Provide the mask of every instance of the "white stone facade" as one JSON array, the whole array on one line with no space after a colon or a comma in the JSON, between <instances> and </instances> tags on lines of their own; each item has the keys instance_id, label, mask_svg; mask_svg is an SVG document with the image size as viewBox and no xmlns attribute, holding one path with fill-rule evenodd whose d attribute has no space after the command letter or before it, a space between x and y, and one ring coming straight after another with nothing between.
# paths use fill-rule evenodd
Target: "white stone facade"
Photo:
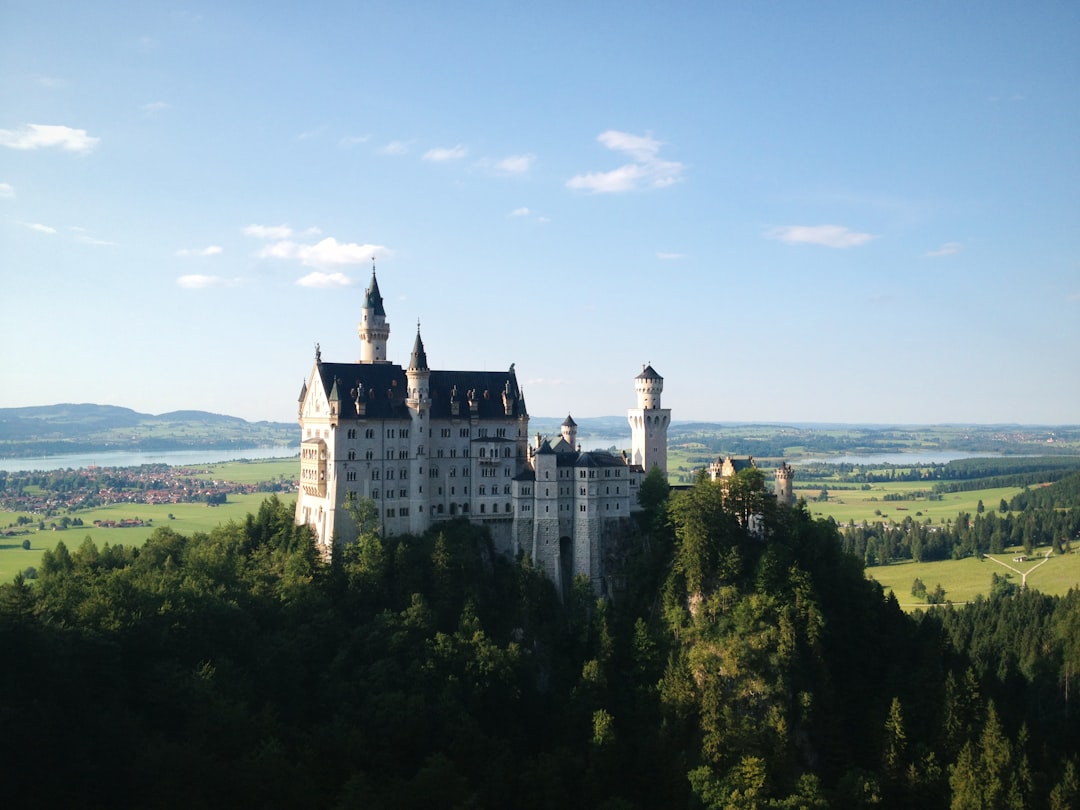
<instances>
[{"instance_id":1,"label":"white stone facade","mask_svg":"<svg viewBox=\"0 0 1080 810\"><path fill-rule=\"evenodd\" d=\"M656 463L666 473L666 435L671 411L658 408L662 379L650 368L647 380L637 379L638 408L630 410L635 457L604 452L583 452L576 445L576 426L570 417L554 439L529 438L529 418L513 365L505 372L430 370L418 328L408 369L386 360L389 329L374 273L360 317L361 360L357 363L325 363L318 348L312 371L300 394L301 469L295 521L311 526L324 553L335 543L352 543L358 534L347 505L351 499L371 499L382 534L419 533L440 521L462 517L489 527L498 549L508 554L527 553L563 589L571 576L584 575L603 591L604 539L638 508L637 493L644 472Z\"/></svg>"}]
</instances>

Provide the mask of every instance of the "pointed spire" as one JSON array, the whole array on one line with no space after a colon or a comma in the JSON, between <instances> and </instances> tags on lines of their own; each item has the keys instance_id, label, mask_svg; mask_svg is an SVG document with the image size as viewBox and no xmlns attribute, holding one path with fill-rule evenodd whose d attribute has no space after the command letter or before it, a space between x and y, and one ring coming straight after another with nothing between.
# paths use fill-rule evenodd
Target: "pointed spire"
<instances>
[{"instance_id":1,"label":"pointed spire","mask_svg":"<svg viewBox=\"0 0 1080 810\"><path fill-rule=\"evenodd\" d=\"M338 378L335 376L334 381L329 398L329 402L340 402L340 396L338 388Z\"/></svg>"},{"instance_id":2,"label":"pointed spire","mask_svg":"<svg viewBox=\"0 0 1080 810\"><path fill-rule=\"evenodd\" d=\"M365 305L373 314L385 317L386 314L383 305L383 299L380 293L377 281L373 256L372 278L371 282L365 293Z\"/></svg>"},{"instance_id":3,"label":"pointed spire","mask_svg":"<svg viewBox=\"0 0 1080 810\"><path fill-rule=\"evenodd\" d=\"M429 371L428 363L420 332L420 322L418 318L417 325L417 332L410 360L409 371Z\"/></svg>"},{"instance_id":4,"label":"pointed spire","mask_svg":"<svg viewBox=\"0 0 1080 810\"><path fill-rule=\"evenodd\" d=\"M302 382L302 386L298 400L301 404L305 400L307 393L308 389L306 380Z\"/></svg>"}]
</instances>

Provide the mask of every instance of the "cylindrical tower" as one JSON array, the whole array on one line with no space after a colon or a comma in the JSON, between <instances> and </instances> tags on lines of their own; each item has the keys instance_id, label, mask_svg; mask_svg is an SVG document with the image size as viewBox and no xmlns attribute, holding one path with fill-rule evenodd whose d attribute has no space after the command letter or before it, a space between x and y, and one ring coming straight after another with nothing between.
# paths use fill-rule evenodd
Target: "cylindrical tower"
<instances>
[{"instance_id":1,"label":"cylindrical tower","mask_svg":"<svg viewBox=\"0 0 1080 810\"><path fill-rule=\"evenodd\" d=\"M647 473L654 465L667 475L667 433L670 422L670 409L661 408L661 395L663 388L663 378L647 363L635 380L638 408L628 410L628 420L630 424L632 436L631 463L640 465Z\"/></svg>"},{"instance_id":2,"label":"cylindrical tower","mask_svg":"<svg viewBox=\"0 0 1080 810\"><path fill-rule=\"evenodd\" d=\"M569 414L562 424L560 431L562 439L574 449L577 445L577 425Z\"/></svg>"},{"instance_id":3,"label":"cylindrical tower","mask_svg":"<svg viewBox=\"0 0 1080 810\"><path fill-rule=\"evenodd\" d=\"M775 471L775 494L777 502L786 506L790 506L794 504L793 488L793 482L794 472L790 465L782 461Z\"/></svg>"},{"instance_id":4,"label":"cylindrical tower","mask_svg":"<svg viewBox=\"0 0 1080 810\"><path fill-rule=\"evenodd\" d=\"M361 344L360 363L387 363L387 345L390 328L386 318L382 297L379 291L374 266L370 285L365 292L365 297L361 312L361 321L357 328Z\"/></svg>"}]
</instances>

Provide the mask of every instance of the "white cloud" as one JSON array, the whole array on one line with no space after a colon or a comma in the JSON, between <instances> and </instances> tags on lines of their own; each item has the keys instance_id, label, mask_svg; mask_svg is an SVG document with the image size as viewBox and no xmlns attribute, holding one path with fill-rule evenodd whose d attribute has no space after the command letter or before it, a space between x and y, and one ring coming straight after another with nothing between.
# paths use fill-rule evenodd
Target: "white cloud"
<instances>
[{"instance_id":1,"label":"white cloud","mask_svg":"<svg viewBox=\"0 0 1080 810\"><path fill-rule=\"evenodd\" d=\"M664 188L681 181L685 166L679 162L663 160L657 156L663 143L649 136L640 136L608 129L596 138L606 148L629 155L633 162L606 172L590 172L573 176L566 184L568 188L596 193L614 193L631 191L643 186L655 188Z\"/></svg>"},{"instance_id":2,"label":"white cloud","mask_svg":"<svg viewBox=\"0 0 1080 810\"><path fill-rule=\"evenodd\" d=\"M510 216L517 217L528 216L532 213L529 208L525 207L522 207L515 209L511 212Z\"/></svg>"},{"instance_id":3,"label":"white cloud","mask_svg":"<svg viewBox=\"0 0 1080 810\"><path fill-rule=\"evenodd\" d=\"M186 289L200 289L214 286L223 285L226 283L224 279L218 276L214 276L195 274L179 276L176 281L177 285Z\"/></svg>"},{"instance_id":4,"label":"white cloud","mask_svg":"<svg viewBox=\"0 0 1080 810\"><path fill-rule=\"evenodd\" d=\"M50 234L56 234L56 229L50 226L38 223L27 223L26 227L39 232Z\"/></svg>"},{"instance_id":5,"label":"white cloud","mask_svg":"<svg viewBox=\"0 0 1080 810\"><path fill-rule=\"evenodd\" d=\"M305 131L300 133L296 136L297 140L308 140L322 135L328 128L324 125L314 129Z\"/></svg>"},{"instance_id":6,"label":"white cloud","mask_svg":"<svg viewBox=\"0 0 1080 810\"><path fill-rule=\"evenodd\" d=\"M411 141L406 141L396 140L388 143L378 150L379 154L395 156L403 155L409 152Z\"/></svg>"},{"instance_id":7,"label":"white cloud","mask_svg":"<svg viewBox=\"0 0 1080 810\"><path fill-rule=\"evenodd\" d=\"M676 260L686 258L686 254L674 252L657 252L656 255L658 259L665 260Z\"/></svg>"},{"instance_id":8,"label":"white cloud","mask_svg":"<svg viewBox=\"0 0 1080 810\"><path fill-rule=\"evenodd\" d=\"M461 145L450 148L442 147L434 148L426 152L423 156L423 160L431 162L443 162L461 159L467 155L467 149Z\"/></svg>"},{"instance_id":9,"label":"white cloud","mask_svg":"<svg viewBox=\"0 0 1080 810\"><path fill-rule=\"evenodd\" d=\"M205 248L197 249L181 249L177 251L175 255L181 257L193 256L206 257L221 254L223 250L222 246L212 245Z\"/></svg>"},{"instance_id":10,"label":"white cloud","mask_svg":"<svg viewBox=\"0 0 1080 810\"><path fill-rule=\"evenodd\" d=\"M0 145L22 150L57 147L69 152L87 153L93 150L101 139L87 135L86 130L57 125L48 125L28 124L18 131L0 129Z\"/></svg>"},{"instance_id":11,"label":"white cloud","mask_svg":"<svg viewBox=\"0 0 1080 810\"><path fill-rule=\"evenodd\" d=\"M768 238L778 240L790 244L813 244L836 248L847 248L862 245L876 238L874 234L854 232L845 226L829 225L819 226L782 226L771 229L764 234Z\"/></svg>"},{"instance_id":12,"label":"white cloud","mask_svg":"<svg viewBox=\"0 0 1080 810\"><path fill-rule=\"evenodd\" d=\"M390 255L393 253L383 246L370 244L340 243L332 237L327 237L313 245L300 243L290 240L277 241L261 249L256 255L260 258L298 259L302 265L319 268L328 268L366 263L374 257Z\"/></svg>"},{"instance_id":13,"label":"white cloud","mask_svg":"<svg viewBox=\"0 0 1080 810\"><path fill-rule=\"evenodd\" d=\"M15 198L15 192L14 187L7 183L0 183L0 198Z\"/></svg>"},{"instance_id":14,"label":"white cloud","mask_svg":"<svg viewBox=\"0 0 1080 810\"><path fill-rule=\"evenodd\" d=\"M339 146L345 148L363 144L370 140L370 135L365 135L363 136L348 136L342 137L339 141Z\"/></svg>"},{"instance_id":15,"label":"white cloud","mask_svg":"<svg viewBox=\"0 0 1080 810\"><path fill-rule=\"evenodd\" d=\"M929 251L923 255L926 257L939 257L951 255L958 253L962 249L962 245L957 242L948 242L941 245L938 249Z\"/></svg>"},{"instance_id":16,"label":"white cloud","mask_svg":"<svg viewBox=\"0 0 1080 810\"><path fill-rule=\"evenodd\" d=\"M168 109L172 106L165 101L154 101L142 105L141 109L144 114L151 116Z\"/></svg>"},{"instance_id":17,"label":"white cloud","mask_svg":"<svg viewBox=\"0 0 1080 810\"><path fill-rule=\"evenodd\" d=\"M494 170L502 174L513 175L521 175L529 172L536 158L534 154L523 154L521 155L511 155L497 161L494 165Z\"/></svg>"},{"instance_id":18,"label":"white cloud","mask_svg":"<svg viewBox=\"0 0 1080 810\"><path fill-rule=\"evenodd\" d=\"M243 228L243 233L248 236L263 239L270 239L277 240L286 239L292 235L292 230L288 225L272 226L266 226L253 224Z\"/></svg>"},{"instance_id":19,"label":"white cloud","mask_svg":"<svg viewBox=\"0 0 1080 810\"><path fill-rule=\"evenodd\" d=\"M76 236L76 241L82 244L97 246L117 246L116 242L101 239L89 236L89 235L83 234Z\"/></svg>"},{"instance_id":20,"label":"white cloud","mask_svg":"<svg viewBox=\"0 0 1080 810\"><path fill-rule=\"evenodd\" d=\"M34 80L39 86L49 88L57 88L64 87L68 84L65 79L43 75L35 75Z\"/></svg>"},{"instance_id":21,"label":"white cloud","mask_svg":"<svg viewBox=\"0 0 1080 810\"><path fill-rule=\"evenodd\" d=\"M353 281L341 272L330 273L314 272L297 280L296 284L300 286L319 288L338 288L352 285Z\"/></svg>"}]
</instances>

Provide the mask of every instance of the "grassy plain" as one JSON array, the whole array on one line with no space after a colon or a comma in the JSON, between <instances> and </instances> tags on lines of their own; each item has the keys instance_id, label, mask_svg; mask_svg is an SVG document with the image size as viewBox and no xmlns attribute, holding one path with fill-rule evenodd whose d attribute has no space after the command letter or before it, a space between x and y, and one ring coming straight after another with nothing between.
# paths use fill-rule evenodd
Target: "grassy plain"
<instances>
[{"instance_id":1,"label":"grassy plain","mask_svg":"<svg viewBox=\"0 0 1080 810\"><path fill-rule=\"evenodd\" d=\"M43 550L52 549L62 540L73 552L88 535L100 549L104 544L142 545L155 529L166 526L183 535L209 531L232 520L241 521L251 512L256 512L268 493L230 494L225 504L210 507L204 503L150 504L118 503L95 509L80 510L67 516L81 518L86 525L71 527L65 530L36 530L40 517L33 514L30 534L0 538L0 582L10 582L15 574L29 567L39 567ZM210 465L195 477L241 483L288 480L295 478L299 467L297 458L234 462ZM138 518L150 524L132 528L103 528L92 525L94 520L118 520ZM12 525L22 513L0 511L0 526ZM295 494L288 492L278 494L284 501L295 501ZM47 519L46 525L60 519L64 513ZM29 550L21 548L23 541L29 539L31 546Z\"/></svg>"},{"instance_id":2,"label":"grassy plain","mask_svg":"<svg viewBox=\"0 0 1080 810\"><path fill-rule=\"evenodd\" d=\"M1011 549L1002 554L976 558L919 563L908 561L867 568L867 574L881 584L886 591L893 591L902 607L908 610L928 607L926 602L911 595L913 581L920 578L930 592L939 584L945 589L945 599L959 605L974 600L977 595L989 595L994 572L999 576L1008 575L1011 582L1020 585L1022 577L1017 572L1031 572L1026 579L1028 587L1049 595L1064 595L1071 588L1080 587L1080 554L1052 555L1044 563L1044 556L1049 547L1036 548L1030 560L1022 563L1012 561L1022 550Z\"/></svg>"},{"instance_id":3,"label":"grassy plain","mask_svg":"<svg viewBox=\"0 0 1080 810\"><path fill-rule=\"evenodd\" d=\"M886 494L894 496L931 490L932 482L888 482L872 484L867 491L854 484L854 489L836 489L824 484L830 493L827 501L816 501L823 487L823 483L813 482L812 486L798 487L798 472L796 468L794 493L796 498L804 498L813 517L832 517L837 523L890 521L899 523L909 516L920 523L930 519L933 524L942 524L948 520L955 520L959 513L966 512L975 516L980 499L987 511L997 510L1001 500L1009 501L1023 489L1019 487L994 488L941 494L941 500L930 500L925 497L909 500L885 501Z\"/></svg>"}]
</instances>

